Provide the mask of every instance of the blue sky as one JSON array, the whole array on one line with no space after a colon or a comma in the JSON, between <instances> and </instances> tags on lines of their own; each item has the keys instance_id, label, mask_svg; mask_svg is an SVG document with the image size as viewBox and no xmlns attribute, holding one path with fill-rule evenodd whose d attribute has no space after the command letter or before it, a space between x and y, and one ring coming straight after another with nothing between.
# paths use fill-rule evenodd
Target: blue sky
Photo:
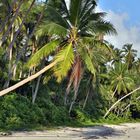
<instances>
[{"instance_id":1,"label":"blue sky","mask_svg":"<svg viewBox=\"0 0 140 140\"><path fill-rule=\"evenodd\" d=\"M129 20L127 24L130 25L128 24L133 25L139 25L140 23L140 0L99 0L99 4L101 7L102 8L105 10L111 10L117 13L127 13L129 16Z\"/></svg>"},{"instance_id":2,"label":"blue sky","mask_svg":"<svg viewBox=\"0 0 140 140\"><path fill-rule=\"evenodd\" d=\"M108 13L107 18L115 27L118 33L118 35L116 36L107 36L105 39L109 41L116 47L121 48L124 44L128 43L132 43L134 48L134 49L138 50L140 57L140 9L140 0L99 0L98 6L98 10L100 11L104 11Z\"/></svg>"}]
</instances>

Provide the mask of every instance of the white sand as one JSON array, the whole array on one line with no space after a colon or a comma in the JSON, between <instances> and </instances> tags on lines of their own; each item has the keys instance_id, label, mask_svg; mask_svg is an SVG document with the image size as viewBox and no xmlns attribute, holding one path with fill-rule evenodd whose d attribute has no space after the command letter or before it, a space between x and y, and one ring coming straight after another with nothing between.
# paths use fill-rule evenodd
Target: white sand
<instances>
[{"instance_id":1,"label":"white sand","mask_svg":"<svg viewBox=\"0 0 140 140\"><path fill-rule=\"evenodd\" d=\"M129 123L131 124L113 125L107 125L91 127L81 128L71 128L67 127L63 128L60 128L56 130L46 131L48 130L42 131L23 132L13 132L11 136L7 137L0 137L0 140L85 140L97 140L95 139L102 140L106 140L104 139L113 140L140 140L140 123Z\"/></svg>"}]
</instances>

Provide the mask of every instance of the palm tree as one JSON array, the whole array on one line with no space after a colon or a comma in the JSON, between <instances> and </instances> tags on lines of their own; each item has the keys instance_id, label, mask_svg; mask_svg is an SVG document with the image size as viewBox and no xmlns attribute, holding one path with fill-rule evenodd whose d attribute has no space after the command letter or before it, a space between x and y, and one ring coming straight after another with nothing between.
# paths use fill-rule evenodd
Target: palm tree
<instances>
[{"instance_id":1,"label":"palm tree","mask_svg":"<svg viewBox=\"0 0 140 140\"><path fill-rule=\"evenodd\" d=\"M135 62L135 68L138 74L139 72L140 74L140 58L138 58Z\"/></svg>"},{"instance_id":2,"label":"palm tree","mask_svg":"<svg viewBox=\"0 0 140 140\"><path fill-rule=\"evenodd\" d=\"M134 81L130 74L129 73L127 67L127 65L126 65L121 62L117 63L116 63L114 67L111 68L113 69L109 72L109 76L111 83L111 90L113 90L114 91L112 96L116 95L118 98L123 95L126 94L133 89L134 85Z\"/></svg>"},{"instance_id":3,"label":"palm tree","mask_svg":"<svg viewBox=\"0 0 140 140\"><path fill-rule=\"evenodd\" d=\"M123 57L124 57L121 50L117 48L115 48L113 52L114 52L114 57L112 63L113 64L118 63L123 61Z\"/></svg>"},{"instance_id":4,"label":"palm tree","mask_svg":"<svg viewBox=\"0 0 140 140\"><path fill-rule=\"evenodd\" d=\"M8 87L9 85L12 73L12 69L13 53L13 49L15 48L11 47L7 47L13 39L14 35L19 27L20 22L21 24L21 19L19 15L17 14L20 14L16 12L17 10L16 8L18 7L19 8L22 3L20 1L18 4L16 0L13 1L15 2L13 2L9 0L5 1L3 1L2 4L3 15L0 16L3 20L3 24L2 23L0 35L2 39L1 38L1 43L2 47L4 47L6 49L7 59L9 59L8 70L8 78L4 85L4 88ZM4 15L5 19L3 19L3 17ZM22 29L23 31L23 28ZM15 47L15 44L14 45Z\"/></svg>"},{"instance_id":5,"label":"palm tree","mask_svg":"<svg viewBox=\"0 0 140 140\"><path fill-rule=\"evenodd\" d=\"M30 60L29 65L33 67L40 63L43 58L55 52L53 56L53 62L42 70L34 75L25 79L23 83L21 81L19 86L18 84L4 91L0 92L1 95L5 94L14 89L32 80L53 66L54 75L57 77L57 81L60 82L63 78L67 76L68 72L70 73L69 84L68 83L67 95L71 86L73 83L75 93L74 94L74 98L72 103L70 109L71 110L77 96L78 89L82 75L84 71L83 66L87 69L93 74L97 73L95 67L92 62L93 54L91 56L89 46L96 47L97 45L93 46L94 42L102 42L98 39L100 34L108 34L112 33L116 34L116 30L114 29L112 24L103 20L105 13L95 13L95 8L97 4L95 0L70 0L70 3L67 7L65 0L61 0L60 3L61 7L58 9L53 8L51 5L48 5L46 11L46 21L41 25L37 32L38 36L46 34L50 35L52 41L40 49Z\"/></svg>"},{"instance_id":6,"label":"palm tree","mask_svg":"<svg viewBox=\"0 0 140 140\"><path fill-rule=\"evenodd\" d=\"M129 71L133 66L133 64L135 60L135 58L137 55L137 51L133 49L132 48L133 44L125 44L123 47L122 53L124 53L125 57L125 63L127 64Z\"/></svg>"}]
</instances>

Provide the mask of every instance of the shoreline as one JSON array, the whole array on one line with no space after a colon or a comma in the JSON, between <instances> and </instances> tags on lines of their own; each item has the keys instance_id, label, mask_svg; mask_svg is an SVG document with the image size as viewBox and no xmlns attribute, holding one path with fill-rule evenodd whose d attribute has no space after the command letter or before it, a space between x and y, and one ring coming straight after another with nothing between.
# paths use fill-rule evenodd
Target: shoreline
<instances>
[{"instance_id":1,"label":"shoreline","mask_svg":"<svg viewBox=\"0 0 140 140\"><path fill-rule=\"evenodd\" d=\"M95 139L102 140L106 139L111 140L128 140L126 139L133 140L139 140L140 138L140 123L125 123L127 124L113 125L107 125L88 127L79 128L65 127L60 127L59 129L53 130L35 131L29 131L17 132L13 131L11 135L7 136L0 136L0 140L8 140L10 137L10 140L20 140L18 139L27 140L82 140L84 139L91 140Z\"/></svg>"}]
</instances>

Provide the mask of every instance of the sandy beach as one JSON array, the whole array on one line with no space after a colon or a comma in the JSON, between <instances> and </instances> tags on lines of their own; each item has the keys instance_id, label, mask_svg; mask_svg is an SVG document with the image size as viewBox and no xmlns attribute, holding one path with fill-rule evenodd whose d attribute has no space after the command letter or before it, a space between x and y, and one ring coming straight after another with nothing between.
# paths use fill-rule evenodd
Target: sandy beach
<instances>
[{"instance_id":1,"label":"sandy beach","mask_svg":"<svg viewBox=\"0 0 140 140\"><path fill-rule=\"evenodd\" d=\"M126 123L128 124L114 125L107 125L91 127L79 128L71 128L69 127L59 128L56 130L35 131L27 132L12 132L12 135L8 136L2 136L1 135L0 140L85 140L96 140L94 139L103 140L107 139L110 140L140 140L140 123Z\"/></svg>"}]
</instances>

